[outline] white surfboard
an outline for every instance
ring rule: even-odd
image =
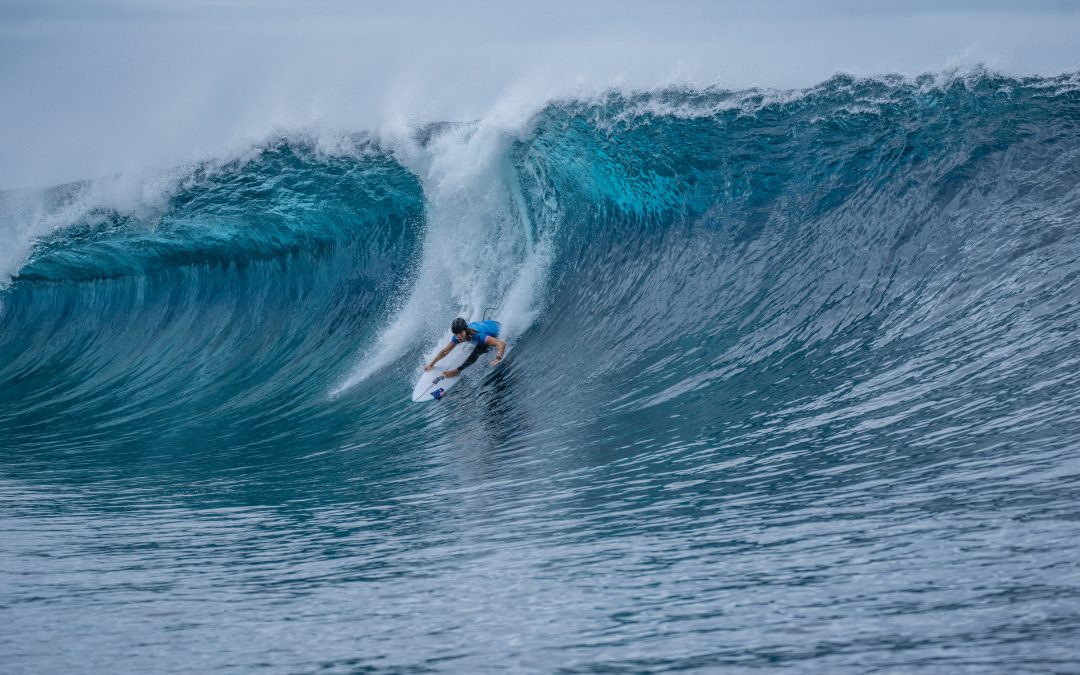
[[[464,343],[458,345],[445,357],[437,362],[431,370],[423,373],[413,390],[412,401],[419,402],[437,400],[443,396],[452,386],[462,379],[462,375],[451,377],[445,377],[442,372],[456,368],[463,363],[474,347],[473,343]],[[473,368],[478,366],[473,364]]]

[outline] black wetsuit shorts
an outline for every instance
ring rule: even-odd
[[[459,372],[471,365],[483,354],[490,350],[490,345],[484,344],[476,345],[464,362],[458,368]]]

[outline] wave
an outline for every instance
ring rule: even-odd
[[[612,418],[632,429],[651,408],[702,438],[764,418],[774,430],[899,427],[924,419],[926,431],[982,402],[1000,419],[1038,409],[1071,418],[1060,382],[1073,382],[1080,209],[1080,95],[1073,77],[1015,79],[982,72],[960,77],[835,79],[795,92],[670,89],[551,101],[539,110],[504,111],[474,122],[395,130],[327,151],[301,137],[277,139],[236,158],[190,167],[142,183],[119,178],[2,196],[3,229],[13,252],[0,327],[0,381],[8,382],[0,413],[8,445],[39,448],[48,420],[71,419],[70,428],[50,426],[49,443],[86,443],[88,429],[110,429],[133,443],[169,429],[174,438],[216,427],[235,446],[280,442],[282,423],[329,444],[364,419],[366,433],[387,442],[419,427],[403,401],[424,353],[435,348],[451,317],[492,312],[509,325],[513,351],[508,374],[460,396],[463,401],[499,385],[560,393],[545,426]]]
[[[766,373],[798,354],[837,354],[843,362],[865,352],[885,372],[894,367],[910,376],[911,358],[947,335],[961,344],[984,344],[990,334],[999,347],[981,351],[989,372],[1001,372],[993,360],[1003,346],[1061,325],[1052,311],[1037,329],[1013,313],[1061,303],[1073,289],[1077,208],[1078,96],[1070,78],[1024,81],[986,75],[961,81],[838,78],[787,98],[755,93],[673,91],[633,96],[614,94],[602,102],[552,107],[541,113],[537,134],[522,154],[541,165],[566,214],[556,248],[560,252],[543,344],[561,334],[598,336],[574,351],[595,375],[618,378],[631,408],[709,390],[745,372]],[[895,385],[869,369],[847,383],[879,383],[892,393]],[[952,385],[940,372],[923,372],[928,387]],[[847,361],[837,371],[851,375]]]

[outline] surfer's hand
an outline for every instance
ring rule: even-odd
[[[494,366],[499,365],[497,364],[501,361],[501,357],[496,357],[495,359],[491,361],[491,365]]]
[[[450,370],[444,371],[443,375],[447,377],[454,377],[458,375],[460,370],[456,369],[452,369]]]
[[[430,371],[433,367],[433,365],[431,364],[426,364],[423,369],[425,372]]]

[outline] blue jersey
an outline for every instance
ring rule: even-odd
[[[467,326],[475,332],[470,338],[470,342],[480,345],[486,344],[487,337],[498,337],[500,326],[498,322],[492,320],[472,322]],[[456,345],[460,342],[457,337],[453,335],[452,343]]]

